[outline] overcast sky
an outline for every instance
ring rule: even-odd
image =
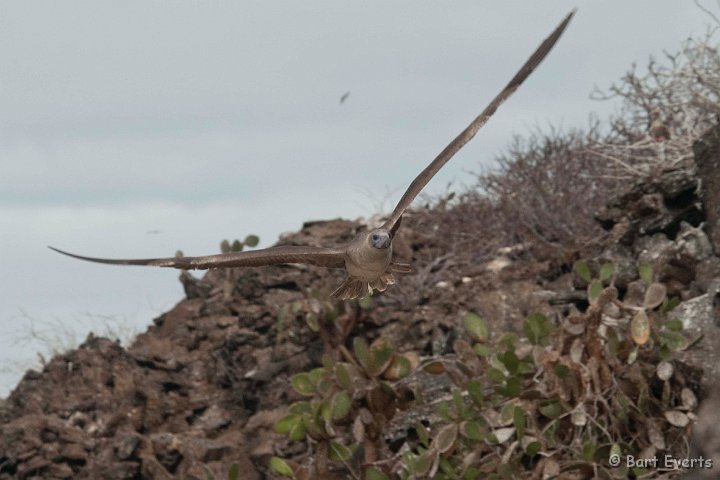
[[[3,1],[0,8],[0,244],[3,269],[0,279],[0,366],[0,395],[6,395],[43,344],[25,341],[33,318],[37,333],[57,336],[50,343],[84,338],[90,328],[102,330],[103,318],[115,318],[142,331],[152,319],[183,298],[176,271],[102,266],[75,261],[46,250],[48,244],[82,254],[122,257],[172,256],[178,248],[190,255],[216,253],[220,240],[258,234],[264,247],[273,244],[281,232],[296,230],[307,220],[369,216],[382,207],[388,212],[412,179],[487,103],[571,8],[579,7],[574,22],[542,65],[467,147],[431,183],[426,192],[441,192],[451,180],[457,187],[474,183],[470,172],[489,165],[515,135],[538,125],[583,126],[592,111],[605,118],[616,106],[611,102],[596,103],[587,97],[595,85],[606,88],[636,62],[643,66],[649,56],[677,50],[683,38],[703,33],[709,18],[688,0],[522,1],[265,1],[103,1],[68,2]],[[345,91],[352,92],[344,105],[338,102]]]

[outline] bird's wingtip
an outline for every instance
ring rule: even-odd
[[[70,253],[57,248],[49,245],[46,247],[53,251],[63,255],[72,257],[76,257],[76,255]]]
[[[578,8],[577,7],[573,7],[570,11],[570,12],[566,14],[566,15],[562,21],[561,24],[565,24],[569,22],[574,16],[577,12]]]

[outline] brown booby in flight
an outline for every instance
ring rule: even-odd
[[[371,294],[373,290],[384,291],[387,286],[395,283],[393,272],[408,273],[412,270],[409,265],[392,262],[392,242],[400,226],[403,213],[432,178],[466,143],[470,141],[507,98],[511,96],[527,77],[532,73],[553,47],[574,15],[573,10],[543,42],[504,88],[490,103],[412,182],[390,216],[380,228],[361,232],[348,244],[336,247],[280,246],[251,251],[245,251],[195,257],[178,257],[147,259],[109,259],[80,256],[49,247],[57,252],[82,260],[115,265],[145,265],[185,269],[202,269],[267,266],[281,264],[306,264],[329,268],[345,269],[348,275],[344,282],[331,294],[334,298],[353,299]]]

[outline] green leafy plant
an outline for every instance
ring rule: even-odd
[[[673,353],[687,345],[680,322],[670,316],[678,300],[668,299],[664,285],[654,281],[652,268],[638,268],[643,286],[641,302],[623,298],[613,284],[614,266],[604,263],[595,277],[585,262],[575,265],[592,297],[585,312],[573,312],[556,322],[539,313],[526,317],[520,334],[506,333],[495,337],[482,316],[470,311],[461,318],[467,334],[453,341],[453,356],[437,356],[422,361],[415,353],[400,353],[383,337],[370,343],[354,337],[348,350],[346,336],[332,344],[328,342],[321,367],[294,375],[290,380],[294,392],[305,398],[291,405],[286,416],[277,422],[274,429],[292,440],[311,442],[314,460],[310,465],[273,457],[270,467],[278,474],[301,480],[321,478],[333,470],[347,473],[351,479],[402,480],[429,478],[444,480],[466,479],[551,478],[570,471],[583,478],[653,477],[653,471],[609,464],[610,455],[653,456],[658,450],[683,455],[681,438],[697,401],[673,362]],[[419,406],[406,384],[411,375],[445,375],[453,385],[445,398],[436,403],[431,421],[414,424],[416,439],[407,443],[409,447],[388,458],[383,439],[397,411]],[[286,313],[321,334],[325,330],[345,331],[340,320],[354,312],[366,312],[373,305],[323,303],[311,296],[292,305]],[[640,312],[646,316],[648,324],[634,325]]]
[[[247,235],[243,241],[236,239],[231,242],[225,238],[221,243],[221,253],[240,252],[246,247],[255,248],[259,243],[260,238],[256,235],[251,234]]]
[[[382,432],[397,410],[407,407],[408,399],[406,388],[400,380],[409,375],[419,364],[418,356],[412,353],[399,354],[387,340],[380,338],[368,345],[363,339],[354,338],[352,352],[340,346],[341,361],[333,361],[328,354],[323,357],[323,366],[307,372],[298,373],[291,378],[292,387],[299,394],[307,398],[291,405],[287,415],[276,423],[275,430],[293,440],[298,441],[306,440],[316,445],[316,460],[313,469],[278,459],[271,466],[276,472],[299,479],[313,478],[327,474],[328,461],[340,463],[353,472],[349,462],[352,456],[362,448],[365,464],[370,466],[377,460],[376,453],[379,449]],[[364,473],[367,478],[383,478],[384,473],[379,467],[366,468]]]
[[[231,242],[226,239],[222,240],[220,247],[221,253],[225,254],[242,251],[246,247],[255,248],[259,242],[259,236],[251,234],[246,236],[243,241],[236,239]],[[235,287],[237,274],[233,269],[225,269],[224,272],[225,280],[223,284],[223,297],[225,301],[229,301],[231,299],[233,291]]]
[[[614,264],[610,263],[605,263],[600,266],[597,273],[597,276],[593,276],[591,268],[588,266],[587,262],[580,260],[575,263],[574,268],[580,279],[587,283],[587,288],[588,300],[591,304],[596,302],[603,290],[603,286],[608,284],[609,280],[610,282],[615,272]]]
[[[626,478],[629,474],[638,477],[654,473],[643,469],[610,465],[611,454],[643,456],[668,449],[688,422],[687,412],[697,405],[694,394],[675,373],[672,354],[683,342],[667,340],[680,334],[680,322],[667,317],[677,301],[667,300],[664,286],[653,281],[651,269],[642,306],[625,306],[612,283],[614,267],[604,264],[594,278],[583,262],[576,270],[589,285],[590,306],[585,314],[567,317],[557,326],[542,314],[528,316],[523,325],[523,336],[504,334],[491,344],[489,331],[483,319],[474,313],[467,314],[462,320],[474,344],[460,338],[454,345],[456,359],[438,359],[425,365],[426,372],[448,375],[455,385],[450,400],[441,402],[437,409],[437,422],[429,428],[417,424],[418,446],[404,454],[400,479],[425,478],[443,479],[520,478],[533,472],[541,477],[555,477],[562,471],[573,471],[583,478]],[[641,346],[627,331],[633,316],[641,310],[650,318],[650,340]],[[659,380],[663,386],[659,391],[650,387]]]

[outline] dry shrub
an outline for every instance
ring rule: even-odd
[[[613,179],[604,178],[602,168],[589,151],[589,147],[597,142],[597,129],[594,125],[588,132],[577,130],[562,132],[553,129],[548,133],[535,132],[527,138],[516,137],[506,154],[497,159],[498,167],[496,172],[478,175],[478,186],[497,209],[506,244],[530,244],[536,256],[545,257],[547,251],[556,253],[576,249],[599,235],[600,231],[593,220],[593,213],[605,202],[616,183]]]
[[[619,112],[604,123],[591,117],[588,128],[563,131],[552,128],[545,132],[537,128],[527,137],[516,136],[507,151],[497,159],[497,167],[492,171],[478,174],[477,194],[465,196],[470,206],[482,205],[484,224],[477,227],[495,232],[502,245],[528,245],[535,259],[574,258],[576,252],[587,251],[585,247],[601,244],[603,237],[592,215],[611,198],[634,182],[692,161],[692,145],[706,129],[717,123],[720,113],[720,57],[716,45],[716,29],[710,29],[703,37],[687,39],[676,54],[664,52],[662,62],[652,57],[642,71],[634,65],[620,80],[605,91],[596,89],[591,96],[599,100],[621,100]],[[659,142],[651,138],[648,132],[653,111],[657,111],[671,135],[668,140]],[[495,208],[494,214],[487,214],[487,201]],[[491,226],[490,221],[500,224]]]
[[[607,91],[595,90],[591,96],[599,100],[621,99],[620,112],[609,120],[610,134],[605,140],[593,146],[592,150],[599,162],[605,164],[608,175],[626,179],[647,176],[690,161],[692,157],[692,145],[708,128],[717,123],[720,112],[720,57],[716,43],[716,29],[709,29],[702,37],[686,39],[677,53],[663,52],[663,62],[651,57],[645,69],[641,71],[635,65],[616,83],[610,86]],[[649,137],[648,132],[653,111],[658,111],[671,136],[669,140],[657,142]]]

